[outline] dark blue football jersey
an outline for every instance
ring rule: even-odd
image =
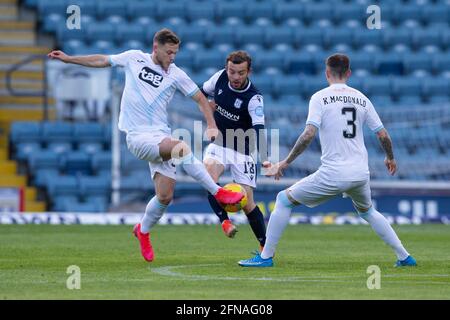
[[[217,139],[214,143],[237,151],[248,155],[253,151],[256,144],[256,138],[254,130],[250,130],[256,125],[264,125],[263,97],[254,85],[249,81],[248,85],[242,90],[237,90],[231,87],[227,74],[225,70],[221,70],[211,77],[203,86],[202,91],[209,96],[213,97],[216,104],[216,110],[214,113],[216,124],[222,136],[222,139]]]

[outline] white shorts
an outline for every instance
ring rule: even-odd
[[[225,170],[230,169],[234,182],[252,187],[252,188],[256,188],[256,181],[257,171],[256,164],[254,160],[251,156],[245,155],[234,150],[229,148],[225,148],[212,143],[208,145],[205,151],[204,160],[209,159],[213,159],[225,166]]]
[[[368,179],[361,181],[331,181],[323,177],[323,173],[319,170],[296,183],[287,189],[290,196],[296,201],[309,207],[314,207],[329,200],[335,196],[344,193],[352,198],[353,204],[356,208],[367,209],[372,206],[370,184],[370,180]]]
[[[159,153],[159,145],[164,138],[172,138],[170,134],[164,131],[158,130],[153,131],[143,132],[128,132],[126,138],[128,148],[132,154],[141,160],[147,161],[149,164],[152,180],[157,172],[175,180],[176,178],[176,167],[171,159],[167,161],[163,161],[163,160]]]

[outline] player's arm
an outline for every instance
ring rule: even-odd
[[[248,106],[248,111],[252,122],[252,126],[256,133],[256,137],[257,149],[261,163],[264,168],[268,168],[272,165],[268,160],[267,134],[266,131],[265,124],[264,107],[263,96],[259,94],[255,94],[250,100]]]
[[[394,175],[397,169],[396,160],[395,162],[393,150],[392,141],[386,129],[384,128],[380,130],[376,133],[376,134],[385,153],[386,157],[384,162],[388,170],[391,175]]]
[[[208,138],[210,141],[214,141],[218,134],[218,130],[214,119],[213,112],[214,112],[205,96],[200,89],[191,98],[198,103],[199,108],[203,114],[207,123],[207,134]]]
[[[283,170],[287,168],[291,162],[293,162],[310,144],[314,138],[317,131],[316,125],[307,124],[303,132],[299,137],[296,142],[294,146],[291,150],[286,158],[273,166],[266,174],[266,176],[274,176],[277,181],[283,174]]]
[[[65,63],[77,64],[82,66],[98,68],[109,67],[111,66],[109,59],[107,55],[100,55],[100,54],[81,56],[72,56],[68,55],[61,51],[56,50],[49,53],[48,56],[51,59],[59,60]]]

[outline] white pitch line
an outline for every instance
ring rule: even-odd
[[[187,265],[169,266],[153,268],[148,268],[153,272],[165,276],[180,278],[184,280],[225,280],[234,281],[238,280],[263,281],[286,282],[348,282],[349,279],[365,279],[366,277],[362,275],[360,276],[299,276],[274,278],[272,277],[247,277],[225,276],[221,277],[219,276],[197,275],[188,275],[173,270],[176,269],[183,269],[195,267],[203,267],[220,266],[224,264],[200,264],[196,265]],[[390,275],[382,275],[382,277],[395,278],[411,277],[415,276],[422,277],[449,277],[449,275],[440,274],[438,275],[414,274],[400,275],[392,274]],[[418,281],[414,281],[414,283],[433,284],[446,284],[450,285],[450,282]]]

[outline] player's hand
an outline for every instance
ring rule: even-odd
[[[264,163],[263,161],[261,165],[262,167],[262,174],[265,175],[266,175],[267,170],[272,167],[272,163],[268,161],[264,161]]]
[[[384,161],[385,164],[387,168],[390,175],[394,175],[397,170],[397,165],[395,159],[387,159],[387,157]]]
[[[265,175],[269,177],[270,176],[274,176],[275,178],[275,180],[279,180],[283,175],[283,170],[285,170],[288,166],[289,164],[284,160],[282,161],[277,163],[273,165],[268,168]]]
[[[69,61],[69,56],[67,55],[63,52],[59,50],[54,50],[47,55],[49,59],[54,59],[62,61],[66,63]]]
[[[206,135],[209,141],[212,142],[216,139],[219,133],[219,132],[216,126],[208,126],[206,130]]]

